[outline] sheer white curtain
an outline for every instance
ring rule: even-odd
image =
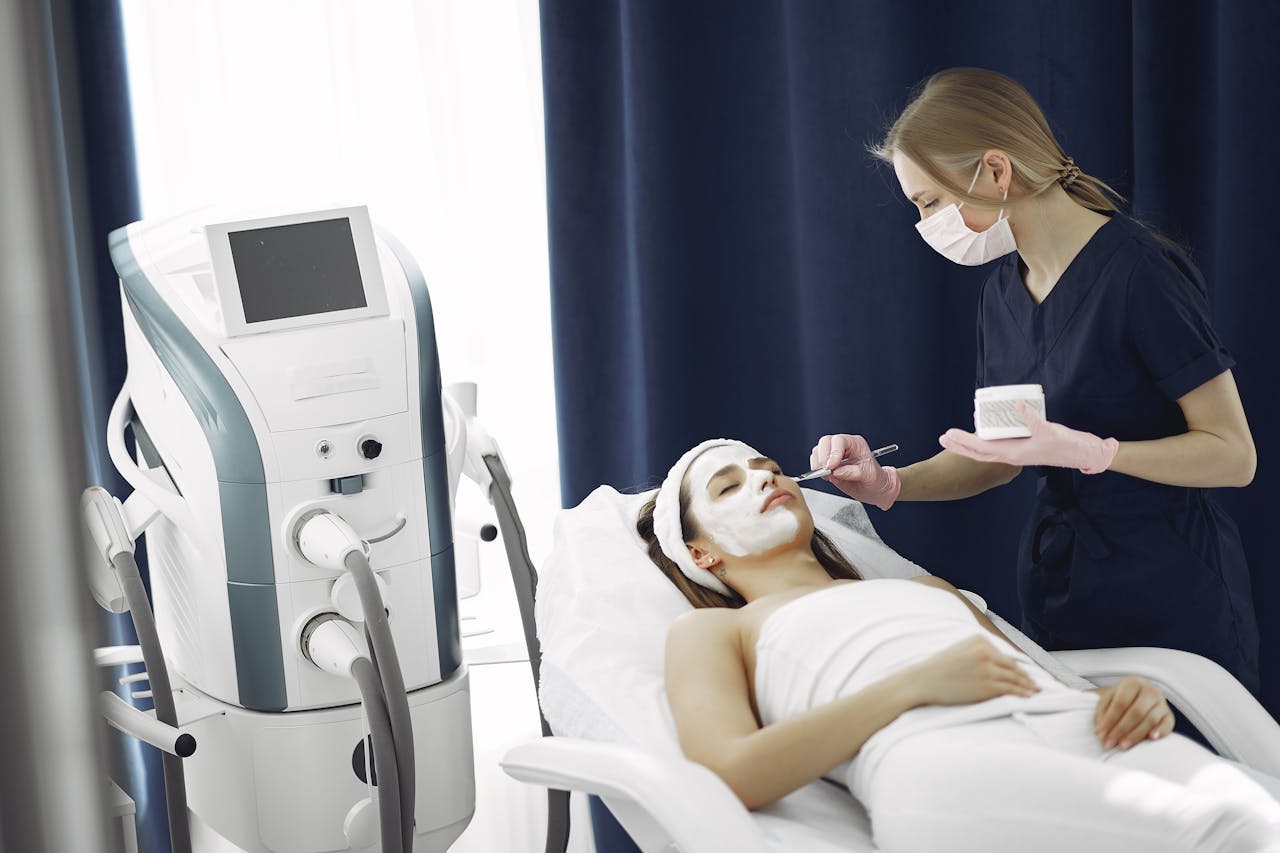
[[[143,214],[160,215],[228,199],[299,199],[302,204],[367,203],[374,219],[404,239],[422,266],[431,291],[444,381],[478,381],[480,417],[504,449],[536,561],[549,550],[552,515],[560,505],[552,376],[538,11],[537,0],[221,0],[123,0]]]

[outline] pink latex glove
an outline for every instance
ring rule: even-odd
[[[1031,437],[990,440],[982,440],[972,433],[952,428],[939,438],[942,447],[963,456],[983,462],[997,462],[1020,466],[1051,466],[1077,469],[1086,474],[1101,473],[1112,465],[1120,443],[1114,438],[1104,439],[1090,433],[1075,430],[1047,420],[1035,409],[1020,400],[1016,408],[1017,414],[1031,432]]]
[[[810,468],[829,468],[833,473],[823,478],[854,499],[888,510],[900,494],[901,484],[896,468],[883,466],[871,455],[871,447],[861,435],[836,434],[823,436],[811,452]]]

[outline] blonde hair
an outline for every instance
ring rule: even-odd
[[[941,71],[924,81],[878,145],[871,146],[871,154],[889,163],[898,152],[920,167],[930,180],[964,203],[985,208],[1001,207],[1002,202],[969,194],[967,181],[959,185],[952,176],[973,173],[986,150],[1003,150],[1013,164],[1013,183],[1029,198],[1058,185],[1077,203],[1097,212],[1114,212],[1123,197],[1103,181],[1080,170],[1056,140],[1040,108],[1026,90],[1012,79],[991,70],[961,67]]]
[[[644,541],[650,559],[677,588],[695,608],[717,607],[738,608],[745,605],[745,600],[735,592],[730,596],[726,596],[690,580],[663,551],[654,531],[653,514],[657,498],[648,500],[643,506],[636,522],[636,531]],[[835,579],[861,579],[860,575],[829,538],[815,528],[811,542],[812,551],[829,576]],[[680,506],[682,533],[685,541],[691,541],[701,535],[689,509],[690,500],[687,486],[682,484],[680,492]]]

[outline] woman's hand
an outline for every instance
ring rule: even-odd
[[[952,705],[971,704],[1004,695],[1030,696],[1039,691],[1038,687],[1012,658],[1002,653],[982,635],[976,635],[945,649],[904,672],[919,704],[924,705]]]
[[[846,494],[859,501],[877,506],[880,510],[888,510],[901,492],[901,483],[895,468],[882,466],[874,457],[867,441],[860,435],[837,434],[823,436],[811,452],[810,468],[828,468],[833,472],[823,479],[835,485]]]
[[[1095,691],[1100,697],[1095,714],[1095,732],[1106,750],[1118,746],[1125,750],[1144,740],[1164,737],[1174,729],[1174,715],[1158,687],[1145,679],[1130,675],[1118,683]]]
[[[1020,466],[1049,466],[1075,468],[1086,474],[1101,473],[1110,467],[1118,451],[1119,443],[1115,438],[1104,439],[1090,433],[1071,429],[1063,425],[1048,421],[1035,409],[1020,400],[1014,410],[1030,431],[1030,438],[985,440],[960,429],[950,429],[938,439],[944,449],[981,462],[995,462]]]

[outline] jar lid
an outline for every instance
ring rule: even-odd
[[[1038,384],[1023,384],[1019,385],[1013,385],[993,386],[977,389],[975,393],[975,400],[1022,399],[1043,397],[1043,387]]]

